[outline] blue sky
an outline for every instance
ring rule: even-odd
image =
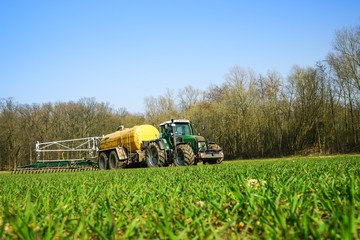
[[[176,96],[178,90],[190,85],[196,88],[207,90],[211,84],[221,85],[224,81],[224,76],[235,64],[245,69],[251,68],[258,74],[266,74],[268,70],[276,70],[286,78],[294,64],[304,67],[312,66],[318,61],[324,59],[331,50],[336,30],[351,27],[360,24],[360,1],[356,0],[333,1],[329,0],[312,1],[308,0],[298,1],[233,1],[229,0],[219,1],[208,0],[150,1],[71,0],[53,1],[15,1],[0,1],[0,98],[13,98],[16,102],[24,104],[76,101],[84,97],[94,97],[99,102],[108,102],[113,109],[124,108],[133,113],[145,113],[145,97],[164,95],[166,89],[173,89]]]

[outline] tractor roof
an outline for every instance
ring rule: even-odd
[[[182,119],[176,119],[178,120],[173,120],[174,123],[190,123],[190,120]],[[165,124],[170,124],[173,122],[171,121],[168,121],[161,123],[160,126],[167,125]]]

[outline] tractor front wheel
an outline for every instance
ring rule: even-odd
[[[182,145],[178,145],[176,151],[177,149],[177,156],[175,156],[174,162],[176,166],[187,166],[194,165],[195,163],[195,157],[194,153],[192,149],[189,145],[185,144],[180,144]]]
[[[148,167],[163,167],[165,164],[166,157],[165,156],[165,152],[161,150],[156,142],[151,142],[145,153],[145,159]]]

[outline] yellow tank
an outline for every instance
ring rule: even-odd
[[[159,133],[158,129],[151,125],[138,125],[140,126],[135,126],[131,128],[126,128],[122,130],[114,132],[104,136],[100,142],[100,150],[118,147],[118,146],[126,148],[128,152],[136,152],[137,150],[141,150],[142,141],[150,140],[159,138]]]

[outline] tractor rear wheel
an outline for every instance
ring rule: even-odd
[[[115,150],[114,150],[110,152],[108,163],[108,169],[111,169],[109,170],[116,168],[118,160],[119,160],[118,157],[118,156]]]
[[[165,164],[166,157],[165,156],[165,152],[161,150],[156,142],[151,142],[145,153],[145,159],[148,167],[163,167]]]
[[[187,166],[194,165],[195,163],[195,156],[192,148],[187,144],[182,144],[177,146],[177,156],[175,156],[174,162],[176,166]]]
[[[101,152],[98,158],[98,166],[100,170],[102,170],[107,169],[108,159],[108,157],[106,153],[105,152]]]

